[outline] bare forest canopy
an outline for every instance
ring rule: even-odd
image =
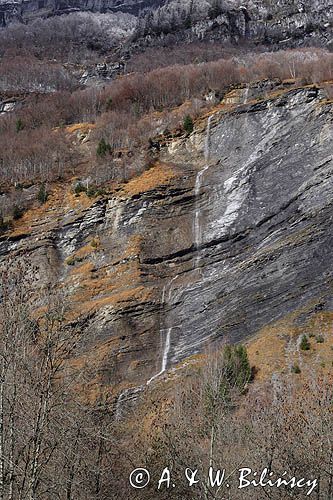
[[[184,379],[169,395],[167,404],[160,405],[155,391],[147,394],[143,405],[121,422],[116,422],[107,405],[102,402],[94,407],[85,401],[82,389],[94,370],[93,366],[76,365],[77,347],[85,341],[79,327],[68,323],[66,297],[50,289],[38,293],[33,278],[36,270],[26,262],[9,259],[2,263],[0,271],[0,367],[1,457],[6,457],[0,468],[0,493],[5,500],[34,499],[127,500],[132,494],[128,480],[130,472],[139,464],[150,471],[153,481],[144,491],[144,498],[156,500],[154,485],[167,465],[172,464],[173,478],[177,485],[177,491],[181,499],[208,498],[216,491],[203,480],[194,488],[189,488],[184,476],[184,468],[195,463],[204,472],[212,464],[222,464],[228,472],[249,465],[255,470],[263,470],[269,463],[272,470],[283,470],[291,476],[320,478],[320,498],[329,499],[333,483],[331,466],[332,444],[328,437],[332,435],[332,380],[304,369],[301,378],[281,376],[278,383],[253,384],[253,374],[244,346],[226,346],[217,354],[208,353],[201,366],[184,374]],[[271,500],[293,497],[293,489],[271,490]],[[266,490],[258,489],[257,500],[266,498]],[[248,499],[248,491],[238,492],[238,500]],[[159,491],[161,498],[169,498],[168,489]]]

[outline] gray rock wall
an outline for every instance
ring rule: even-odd
[[[179,41],[216,40],[237,43],[244,39],[258,43],[282,47],[295,47],[305,45],[332,46],[333,0],[282,0],[274,2],[270,0],[245,0],[241,3],[233,1],[225,2],[222,11],[215,16],[210,16],[210,3],[204,0],[195,0],[192,4],[175,0],[168,2],[164,0],[128,0],[121,2],[114,0],[29,0],[13,2],[9,0],[0,3],[0,26],[5,26],[12,21],[28,22],[36,18],[69,12],[81,11],[102,12],[126,12],[136,15],[149,7],[153,12],[147,16],[147,20],[138,25],[144,28],[142,34],[138,31],[135,46],[144,47],[148,45],[157,45],[165,43],[166,36],[172,37],[173,43]],[[189,15],[192,20],[188,27]]]
[[[310,303],[311,307],[332,310],[333,267],[332,263],[333,221],[332,104],[327,103],[321,90],[309,87],[285,92],[270,99],[236,107],[232,112],[218,111],[209,119],[198,121],[192,135],[171,142],[161,153],[161,159],[172,168],[174,177],[167,181],[157,182],[155,187],[104,197],[83,210],[69,209],[64,201],[51,208],[31,222],[30,230],[0,237],[0,257],[24,255],[37,266],[38,287],[55,280],[68,292],[68,301],[84,335],[81,350],[84,357],[90,357],[106,388],[139,387],[168,367],[202,350],[212,342],[241,341],[256,333],[260,328]],[[95,250],[90,243],[96,236],[101,241]]]

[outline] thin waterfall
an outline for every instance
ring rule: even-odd
[[[163,349],[162,360],[161,368],[159,372],[152,377],[147,381],[147,386],[154,380],[164,373],[166,371],[168,362],[168,358],[171,346],[171,340],[172,326],[167,329],[161,329],[160,332],[161,334],[166,331],[166,336],[164,345]],[[164,306],[166,302],[166,292],[168,288],[168,297],[167,295],[168,302],[170,302],[172,293],[172,283],[179,277],[176,275],[163,287],[161,305]]]
[[[209,167],[208,163],[210,155],[210,137],[211,123],[213,116],[209,116],[207,124],[204,149],[205,167],[197,174],[195,186],[195,195],[196,203],[194,225],[194,240],[196,248],[199,248],[201,241],[201,226],[200,221],[201,211],[199,203],[200,192],[204,173]],[[169,355],[171,346],[171,341],[172,327],[160,330],[161,337],[166,332],[163,350],[161,367],[160,371],[147,381],[147,385],[160,376],[165,372],[167,368]],[[162,307],[166,304],[166,299],[170,302],[172,294],[172,283],[178,278],[177,274],[173,279],[163,287],[161,303]],[[196,261],[197,263],[200,257],[201,256],[197,255]]]
[[[205,164],[204,168],[198,172],[196,179],[195,186],[195,198],[196,202],[194,224],[194,240],[195,248],[198,250],[201,243],[202,236],[201,235],[201,223],[200,225],[201,210],[199,201],[202,181],[204,174],[209,167],[208,163],[210,155],[210,139],[211,121],[214,115],[210,115],[208,119],[205,140],[204,152]],[[199,251],[196,260],[196,265],[200,259]]]
[[[171,341],[171,337],[172,327],[169,327],[167,331],[166,340],[163,353],[162,361],[162,365],[161,370],[159,374],[165,373],[163,372],[166,371],[168,359],[168,355],[170,350]]]
[[[250,87],[251,86],[247,85],[244,95],[244,104],[247,104],[248,103],[248,99],[249,95]]]
[[[204,157],[206,162],[208,162],[210,154],[210,135],[211,123],[213,116],[212,114],[211,117],[210,115],[207,122],[207,126],[205,140]]]
[[[140,393],[144,390],[144,386],[140,386],[138,387],[131,388],[123,390],[119,395],[116,403],[115,414],[115,420],[117,421],[121,420],[123,412],[123,407],[125,403],[132,402],[138,398]],[[168,362],[168,358],[171,346],[171,340],[172,326],[166,330],[166,336],[163,349],[162,358],[161,368],[159,372],[147,381],[146,385],[148,385],[166,371]],[[164,306],[166,302],[166,298],[170,302],[172,294],[172,283],[177,279],[179,275],[177,273],[168,283],[164,285],[162,292],[161,305]],[[165,329],[160,329],[161,336],[164,333]]]

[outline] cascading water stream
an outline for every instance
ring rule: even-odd
[[[209,167],[208,163],[210,155],[210,132],[212,116],[210,116],[207,122],[207,126],[204,151],[205,165],[203,169],[197,174],[195,186],[195,195],[196,203],[194,225],[194,240],[197,251],[198,250],[201,242],[201,226],[200,221],[201,211],[199,203],[200,192],[204,173]],[[164,373],[167,369],[168,361],[171,345],[171,336],[173,327],[160,329],[160,334],[162,338],[165,331],[166,333],[165,340],[163,346],[163,351],[161,361],[161,368],[159,372],[149,379],[146,383],[147,386]],[[144,386],[140,386],[138,387],[124,390],[119,396],[116,405],[115,416],[116,420],[120,420],[122,416],[122,412],[123,404],[127,401],[136,399],[140,392],[144,391]],[[179,275],[175,275],[168,283],[164,285],[162,292],[161,305],[163,309],[166,302],[170,303],[173,290],[172,285]],[[196,264],[200,259],[199,250],[196,259]]]
[[[200,192],[202,184],[202,181],[204,174],[209,167],[208,163],[210,155],[210,137],[211,121],[213,116],[211,115],[208,119],[207,124],[207,128],[206,132],[204,152],[205,164],[204,168],[198,172],[196,179],[195,186],[195,198],[196,202],[194,222],[194,241],[195,247],[197,251],[197,256],[195,262],[195,268],[200,260],[200,255],[199,248],[202,240],[200,219],[201,215],[201,210],[199,200],[200,196]]]
[[[249,95],[250,87],[251,86],[247,85],[244,95],[244,104],[247,104],[248,103],[248,99]]]
[[[152,377],[147,381],[147,386],[154,380],[164,373],[167,369],[168,359],[169,354],[171,345],[171,340],[172,326],[167,329],[160,329],[161,336],[164,331],[166,331],[166,336],[164,345],[163,349],[162,360],[161,368],[159,372]],[[168,295],[167,299],[169,303],[170,302],[172,291],[172,283],[178,278],[178,274],[172,278],[170,282],[163,287],[161,305],[164,306],[166,301],[166,292],[168,288]]]
[[[134,401],[144,389],[144,386],[138,386],[140,387],[126,389],[119,394],[116,404],[115,413],[115,420],[117,421],[121,420],[123,411],[123,407],[126,402],[130,401]],[[165,372],[167,368],[169,352],[170,352],[172,327],[166,329],[160,329],[161,337],[166,330],[166,336],[163,348],[161,368],[159,372],[149,379],[146,383],[147,386]],[[169,303],[172,291],[171,287],[173,282],[179,277],[176,275],[163,287],[161,303],[162,307],[165,305],[166,301],[167,289],[168,293],[167,299]]]
[[[134,401],[141,391],[142,392],[144,390],[144,386],[140,386],[136,388],[125,389],[119,396],[117,400],[115,414],[115,420],[118,421],[122,418],[122,410],[124,403],[130,400]],[[171,345],[171,338],[172,326],[165,331],[167,332],[163,349],[162,360],[161,368],[159,372],[149,379],[146,383],[147,386],[165,372],[167,368],[168,358],[169,353]],[[170,301],[171,295],[171,286],[174,280],[178,278],[178,274],[173,278],[163,287],[161,303],[162,307],[164,306],[166,299],[166,294],[168,288],[168,301]],[[160,329],[161,336],[163,335],[164,329]]]
[[[162,365],[159,375],[163,373],[166,371],[168,359],[168,355],[170,350],[172,328],[168,328],[167,331],[166,339],[163,354],[162,361]]]
[[[250,87],[248,84],[244,93],[244,100],[243,104],[246,105],[248,104],[249,97]],[[246,110],[245,119],[245,127],[246,131],[248,129],[248,125],[249,115],[247,111]]]

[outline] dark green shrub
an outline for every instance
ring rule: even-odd
[[[18,118],[16,121],[15,128],[17,133],[23,130],[24,128],[24,124],[22,120],[23,119]]]
[[[317,343],[324,343],[325,341],[323,336],[322,335],[318,335],[316,338]]]
[[[8,221],[6,221],[4,220],[2,215],[0,215],[0,234],[4,232],[5,232],[11,228],[11,223]]]
[[[96,187],[97,186],[92,185],[88,187],[87,192],[87,196],[90,198],[92,198],[98,195],[98,191]]]
[[[251,369],[246,348],[242,344],[237,346],[226,346],[224,352],[226,367],[226,377],[230,385],[235,385],[239,389],[243,390],[246,384],[250,381],[251,377]]]
[[[86,186],[83,185],[83,183],[79,182],[75,185],[74,189],[74,193],[77,194],[79,194],[83,192],[86,192],[87,190]]]
[[[300,348],[301,350],[306,351],[310,350],[311,346],[311,345],[306,335],[303,335],[302,340],[301,338]]]
[[[105,157],[108,152],[109,155],[112,151],[112,149],[109,143],[106,142],[104,138],[103,138],[99,141],[96,152],[97,156],[101,157]]]
[[[296,374],[300,374],[301,373],[301,369],[300,369],[299,365],[295,364],[291,367],[291,372]]]
[[[42,204],[43,204],[47,201],[48,197],[48,195],[45,184],[41,184],[41,185],[37,194],[37,200]]]
[[[183,129],[189,134],[193,132],[194,126],[193,121],[190,115],[186,115],[183,122]]]
[[[103,189],[99,188],[95,185],[90,185],[87,190],[86,193],[89,198],[93,198],[105,194],[105,192]]]
[[[188,15],[187,15],[184,21],[184,25],[185,29],[190,29],[192,26],[192,22],[190,14]]]
[[[218,0],[214,0],[208,12],[208,15],[210,19],[214,19],[220,15],[223,11],[219,1]]]
[[[246,387],[252,376],[252,372],[248,357],[247,350],[243,345],[237,346],[226,346],[218,356],[218,360],[215,371],[215,383],[207,383],[205,390],[205,403],[206,409],[209,414],[214,414],[218,407],[231,404],[232,396],[235,392],[243,394],[246,389]]]
[[[112,109],[113,101],[111,97],[109,97],[106,102],[106,110],[108,110]]]
[[[22,217],[24,212],[22,208],[17,205],[14,205],[13,210],[13,218],[14,220],[18,220]]]

